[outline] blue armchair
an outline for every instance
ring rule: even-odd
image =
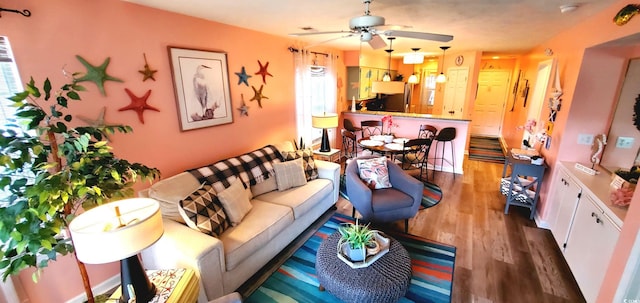
[[[405,232],[408,232],[408,219],[414,217],[419,209],[423,194],[423,189],[424,185],[418,180],[410,176],[398,165],[387,159],[387,165],[389,173],[389,180],[392,186],[391,188],[377,189],[371,190],[360,178],[358,164],[355,160],[360,159],[375,158],[371,156],[357,158],[350,162],[345,169],[346,187],[350,202],[354,207],[354,215],[356,210],[361,214],[364,221],[371,222],[391,222],[399,220],[405,220]]]

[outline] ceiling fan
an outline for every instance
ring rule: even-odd
[[[420,32],[415,32],[399,30],[384,30],[385,22],[385,18],[380,16],[370,15],[369,6],[373,0],[363,0],[365,7],[364,15],[355,17],[350,19],[349,26],[350,30],[317,32],[294,33],[288,34],[292,36],[302,36],[328,34],[347,34],[324,42],[359,35],[361,42],[368,42],[373,49],[385,48],[386,44],[380,36],[381,33],[386,36],[411,38],[416,39],[429,40],[443,42],[448,42],[452,40],[454,36],[440,34]]]

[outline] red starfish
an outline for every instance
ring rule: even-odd
[[[149,110],[159,111],[158,109],[151,106],[147,104],[147,100],[150,95],[151,91],[152,90],[148,90],[144,96],[140,97],[135,96],[129,89],[125,88],[126,93],[130,96],[131,102],[128,106],[118,109],[118,111],[131,110],[136,111],[139,119],[142,124],[144,124],[143,112],[148,109]]]
[[[273,77],[267,70],[269,63],[270,62],[265,62],[267,63],[263,66],[260,61],[259,59],[258,62],[260,67],[259,71],[254,74],[257,75],[261,75],[262,77],[263,83],[266,84],[266,77],[267,75]]]

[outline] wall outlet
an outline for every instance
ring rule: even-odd
[[[594,140],[594,135],[590,134],[579,134],[578,137],[578,144],[585,145],[592,145]]]
[[[634,142],[634,138],[632,137],[618,137],[616,143],[616,147],[619,148],[629,149],[632,148]]]

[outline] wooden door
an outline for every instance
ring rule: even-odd
[[[494,71],[482,71],[479,75],[477,96],[474,105],[474,110],[470,127],[470,134],[477,135],[495,137],[499,137],[502,124],[504,110],[509,91],[508,87],[510,76],[509,71],[496,70]]]
[[[468,67],[462,67],[460,68],[449,68],[447,72],[447,81],[445,85],[445,89],[442,115],[450,115],[456,117],[462,117],[466,95],[468,76]]]

